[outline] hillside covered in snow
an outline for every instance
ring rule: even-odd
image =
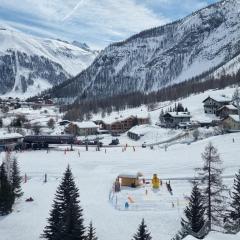
[[[95,60],[91,66],[74,78],[69,80],[52,91],[53,96],[58,97],[78,97],[91,98],[92,96],[99,97],[103,97],[139,91],[144,92],[149,92],[160,89],[167,86],[187,80],[207,72],[219,76],[228,73],[235,73],[240,67],[239,61],[240,45],[240,24],[238,20],[240,15],[240,0],[224,0],[196,12],[180,20],[167,25],[147,30],[133,36],[122,42],[115,43],[107,47]]]
[[[65,41],[39,38],[24,34],[14,29],[7,27],[1,27],[0,30],[0,86],[1,84],[0,94],[6,94],[12,96],[32,96],[50,87],[63,82],[69,78],[74,76],[90,65],[98,53],[86,47],[82,48],[81,49],[80,44],[71,44]]]

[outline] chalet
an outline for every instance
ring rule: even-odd
[[[123,117],[121,116],[114,119],[109,119],[102,121],[102,128],[109,131],[109,132],[116,133],[122,133],[127,131],[133,127],[133,126],[147,124],[149,123],[149,117],[141,117],[135,116]]]
[[[191,116],[189,112],[169,112],[165,114],[161,117],[161,120],[162,126],[173,128],[177,127],[180,123],[186,122],[190,122]]]
[[[80,136],[96,135],[98,131],[98,125],[97,125],[93,122],[89,121],[86,121],[82,122],[73,122],[68,125],[65,130],[68,133]]]
[[[206,98],[203,102],[204,106],[204,112],[207,114],[217,114],[217,110],[224,106],[225,105],[229,105],[231,101],[231,99],[230,99],[225,96],[221,96],[215,97],[213,98],[209,96],[210,97]]]
[[[236,115],[238,114],[238,110],[236,106],[232,105],[225,105],[223,106],[217,110],[216,115],[220,117],[222,119],[228,117],[230,115]]]
[[[240,124],[239,115],[230,115],[223,120],[223,125],[226,130],[231,131],[240,131]]]

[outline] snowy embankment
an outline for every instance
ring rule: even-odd
[[[135,232],[140,221],[144,217],[148,226],[152,233],[153,240],[161,239],[170,240],[180,228],[180,220],[186,204],[185,196],[190,194],[191,186],[189,182],[183,179],[195,177],[196,173],[194,169],[202,165],[201,155],[206,144],[210,141],[218,148],[223,161],[224,173],[224,182],[230,187],[233,183],[233,177],[240,167],[239,156],[240,133],[218,136],[189,144],[177,144],[170,146],[167,150],[156,148],[152,150],[148,148],[144,149],[140,148],[134,150],[131,146],[123,152],[121,148],[113,148],[97,152],[91,147],[87,153],[83,148],[75,148],[74,152],[54,151],[34,151],[17,153],[22,175],[27,174],[29,180],[23,184],[24,196],[15,204],[13,213],[5,217],[0,217],[0,235],[3,240],[37,240],[46,224],[55,192],[67,164],[72,168],[76,183],[80,190],[81,205],[84,209],[85,225],[92,219],[100,240],[129,240]],[[148,179],[156,172],[161,179],[176,178],[183,180],[172,180],[173,196],[168,195],[164,184],[156,194],[149,186],[147,197],[144,188],[126,189],[119,196],[119,205],[124,211],[117,210],[109,199],[109,192],[116,177],[123,172],[141,172]],[[129,194],[136,203],[136,208],[130,204],[129,210],[125,210],[123,206]],[[210,234],[208,240],[219,240],[218,235]],[[35,200],[29,204],[24,200],[30,196]],[[43,183],[45,172],[49,178],[47,183]],[[0,159],[5,156],[1,152]],[[230,239],[227,234],[225,239]]]

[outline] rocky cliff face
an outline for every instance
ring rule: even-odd
[[[88,49],[81,48],[60,40],[56,40],[36,38],[16,31],[16,30],[1,27],[0,30],[0,39],[1,43],[0,48],[0,94],[24,96],[34,95],[45,89],[59,84],[81,72],[84,69],[91,64],[97,53]]]
[[[148,92],[160,89],[163,87],[190,79],[212,69],[223,68],[230,61],[234,61],[235,70],[240,66],[239,61],[236,57],[240,52],[240,0],[227,0],[211,5],[183,19],[167,25],[147,30],[135,35],[124,41],[110,45],[104,50],[99,55],[92,64],[84,71],[76,77],[69,80],[52,91],[53,96],[62,98],[71,97],[82,97],[86,98],[110,96],[122,93],[128,93],[137,91]],[[228,67],[228,73],[232,73],[232,69]],[[225,71],[220,70],[218,74]]]

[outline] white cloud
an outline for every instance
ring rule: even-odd
[[[74,39],[81,41],[85,41],[93,45],[102,47],[108,44],[112,41],[117,41],[122,40],[131,35],[145,29],[161,25],[175,18],[189,13],[206,5],[208,0],[20,0],[0,0],[2,8],[13,10],[22,15],[30,15],[27,23],[23,21],[19,22],[17,19],[17,24],[26,25],[26,29],[34,28],[34,32],[37,32],[39,27],[39,33],[49,32],[47,36],[56,35],[70,39]],[[10,21],[14,22],[14,15]],[[21,25],[21,30],[25,27]],[[33,25],[31,25],[31,20]]]
[[[45,25],[50,24],[55,24],[57,28],[61,27],[65,30],[69,31],[71,35],[76,35],[78,33],[82,36],[87,33],[93,37],[105,35],[106,39],[121,40],[131,35],[132,34],[148,28],[166,23],[169,20],[159,15],[155,14],[145,6],[138,4],[133,0],[67,0],[69,1],[61,0],[21,0],[21,4],[17,4],[17,0],[1,0],[1,6],[25,14],[30,14],[41,20]]]

